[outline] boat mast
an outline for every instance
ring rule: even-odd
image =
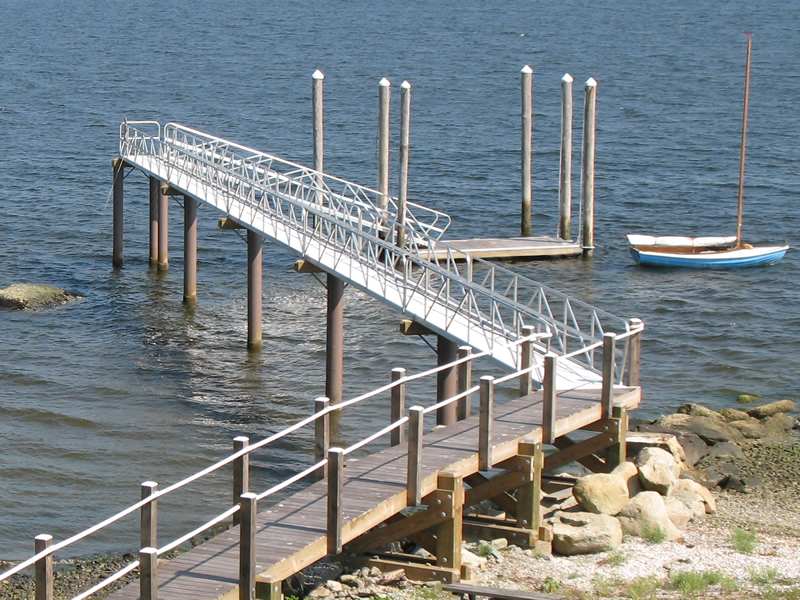
[[[741,249],[742,245],[743,198],[744,186],[745,155],[749,91],[750,69],[752,38],[747,33],[747,47],[746,68],[744,96],[741,146],[738,199],[737,228],[737,236],[736,247]]]

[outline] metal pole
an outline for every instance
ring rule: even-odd
[[[595,152],[595,121],[597,82],[594,78],[589,78],[585,86],[585,102],[583,140],[582,173],[583,236],[582,243],[584,257],[591,257],[594,252],[594,174]]]
[[[531,236],[532,175],[532,89],[533,69],[527,65],[521,71],[521,91],[522,95],[521,128],[521,175],[522,181],[521,216],[521,236]]]
[[[263,240],[260,234],[248,229],[247,234],[248,262],[248,350],[257,351],[263,347],[262,333],[262,313],[263,309],[262,288],[263,265],[262,252]]]
[[[559,195],[559,237],[565,240],[571,239],[572,190],[571,188],[572,168],[573,109],[573,77],[566,73],[562,79],[562,104],[561,149]]]
[[[379,157],[378,168],[378,207],[382,210],[386,210],[388,206],[390,167],[389,169],[390,147],[390,110],[391,92],[390,81],[386,78],[382,78],[379,83],[379,136],[378,153]]]
[[[197,260],[198,252],[197,248],[198,242],[197,202],[192,196],[184,195],[184,286],[183,303],[192,305],[196,303],[197,299]]]
[[[458,371],[456,367],[452,366],[437,372],[437,403],[457,395]],[[437,366],[449,365],[457,360],[458,344],[441,335],[437,335]],[[457,404],[453,402],[448,405],[437,410],[437,425],[449,425],[455,423],[457,419]]]
[[[326,395],[333,405],[341,403],[343,394],[343,358],[344,336],[344,281],[329,272],[327,276],[327,329],[326,352]]]
[[[166,271],[169,267],[169,202],[170,198],[166,193],[169,187],[163,184],[159,189],[159,201],[158,232],[159,236],[158,249],[158,271]]]
[[[411,84],[405,80],[401,85],[401,124],[399,153],[400,157],[400,165],[397,222],[396,245],[401,248],[405,247],[406,235],[405,227],[406,217],[406,207],[408,192],[409,153],[410,131]]]
[[[150,217],[149,230],[149,266],[156,269],[158,265],[158,253],[159,231],[158,225],[159,213],[159,202],[161,183],[157,178],[151,176],[149,179],[149,213]]]
[[[737,220],[737,238],[736,247],[741,249],[742,245],[743,202],[744,180],[745,166],[745,156],[749,91],[752,38],[748,33],[747,44],[746,67],[743,112],[740,162],[739,185]]]
[[[112,159],[113,175],[113,239],[112,266],[120,269],[123,265],[123,194],[124,162],[118,158]]]

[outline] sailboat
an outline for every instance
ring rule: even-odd
[[[778,246],[756,247],[742,242],[742,225],[745,155],[752,38],[748,34],[740,165],[737,228],[736,236],[716,236],[696,237],[674,236],[656,236],[633,234],[627,235],[631,253],[635,263],[653,266],[708,268],[720,267],[725,268],[754,266],[772,263],[781,259],[789,248],[789,245]]]

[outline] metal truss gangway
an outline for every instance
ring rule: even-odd
[[[236,223],[282,245],[314,265],[370,295],[437,334],[485,353],[509,369],[518,369],[523,359],[520,344],[511,344],[534,329],[541,337],[534,345],[533,382],[541,382],[544,375],[544,356],[549,352],[558,356],[557,389],[600,387],[602,365],[596,363],[605,333],[616,334],[615,382],[630,381],[635,342],[644,325],[637,319],[622,319],[492,263],[466,255],[441,239],[450,223],[449,215],[411,202],[401,207],[398,199],[257,150],[174,123],[163,125],[155,121],[126,121],[120,126],[120,160],[184,194],[214,207]]]

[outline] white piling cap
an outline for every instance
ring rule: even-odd
[[[528,65],[526,65],[522,68],[521,73],[525,74],[529,74],[533,73],[533,69]]]
[[[390,85],[390,81],[386,78],[384,76],[379,82],[379,86],[385,87]]]
[[[562,81],[562,82],[567,83],[571,83],[575,80],[574,79],[569,73],[567,73],[563,76]]]
[[[324,75],[321,71],[317,69],[312,75],[312,78],[316,80],[320,80],[324,79]]]
[[[586,86],[589,87],[597,87],[597,82],[594,78],[590,77],[586,82]]]
[[[403,89],[411,89],[411,83],[406,80],[404,80],[400,87]]]

